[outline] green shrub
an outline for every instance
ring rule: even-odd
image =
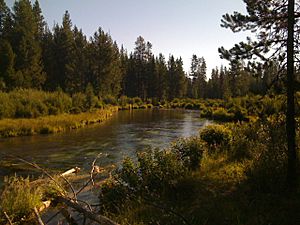
[[[250,186],[254,189],[258,191],[265,192],[281,192],[284,190],[286,177],[287,167],[287,146],[285,138],[286,134],[285,125],[285,117],[280,115],[270,117],[266,120],[260,123],[260,127],[257,131],[258,135],[257,137],[256,144],[252,151],[254,151],[252,154],[253,163],[247,172],[248,180]]]
[[[129,105],[129,98],[126,96],[122,95],[119,99],[118,101],[120,106],[122,107],[126,107],[127,105],[128,103]]]
[[[224,108],[218,108],[212,112],[212,119],[219,121],[228,122],[233,120],[235,116],[234,114],[229,112]]]
[[[115,97],[111,95],[108,95],[104,97],[103,100],[103,101],[105,104],[116,105],[118,104],[116,97]]]
[[[72,113],[79,113],[85,111],[86,95],[82,93],[76,93],[72,95]]]
[[[189,110],[194,109],[195,109],[195,107],[192,103],[189,103],[185,104],[184,108],[187,109],[191,109]]]
[[[131,100],[133,100],[133,104],[137,104],[139,106],[143,104],[143,103],[142,99],[138,97],[135,97]]]
[[[232,133],[230,129],[223,125],[210,125],[200,130],[200,135],[201,139],[205,141],[209,146],[220,145],[226,146],[227,144],[228,146],[232,139]]]
[[[228,109],[228,112],[232,114],[233,114],[234,118],[233,119],[237,121],[243,121],[247,120],[247,117],[248,113],[246,109],[239,105],[234,105],[234,106]]]
[[[137,201],[141,198],[147,198],[147,196],[161,196],[165,194],[171,194],[177,184],[179,179],[183,178],[187,174],[187,170],[179,156],[176,152],[168,150],[158,151],[160,150],[151,150],[146,152],[138,153],[136,162],[129,158],[125,158],[120,169],[116,173],[112,179],[102,186],[101,191],[100,198],[102,210],[119,210],[123,207],[127,207],[126,201],[130,200]]]
[[[213,111],[212,108],[208,107],[204,107],[206,108],[200,109],[200,117],[205,118],[212,118]]]
[[[183,138],[179,139],[173,144],[171,149],[179,152],[179,154],[181,158],[184,162],[187,167],[192,170],[195,170],[199,168],[201,159],[202,159],[203,153],[206,149],[204,144],[199,137],[192,137],[190,138]]]

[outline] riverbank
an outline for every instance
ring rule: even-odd
[[[284,135],[284,119],[280,116],[263,121],[258,121],[251,123],[238,123],[219,125],[211,125],[201,130],[199,134],[193,137],[177,140],[168,149],[150,150],[138,153],[135,159],[126,157],[121,166],[113,172],[109,173],[109,177],[105,182],[100,178],[94,177],[93,181],[102,185],[91,186],[95,191],[100,192],[97,207],[93,208],[97,215],[103,215],[120,224],[144,225],[142,224],[182,224],[193,225],[204,224],[213,225],[217,224],[256,225],[266,224],[279,225],[299,224],[300,189],[290,192],[286,187],[285,179],[286,173],[286,157]],[[51,192],[51,199],[60,198],[61,192],[53,181],[50,187],[47,181],[43,186],[36,187],[22,184],[28,182],[23,180],[20,185],[17,180],[7,184],[2,195],[3,202],[1,208],[15,221],[22,217],[32,221],[34,218],[27,217],[23,214],[16,214],[25,207],[27,216],[32,214],[31,208],[39,206],[43,196],[50,196],[45,194]],[[77,196],[67,198],[83,207],[86,205],[76,200]],[[0,213],[0,221],[7,222],[5,215]],[[20,196],[18,205],[13,204],[16,196]],[[21,196],[28,196],[30,193],[30,198],[25,202]],[[67,186],[66,190],[70,189],[68,183],[60,179]],[[61,206],[54,205],[59,212]]]
[[[107,106],[102,109],[95,109],[90,112],[85,112],[77,114],[65,114],[53,115],[35,118],[30,118],[4,119],[0,120],[0,137],[6,138],[6,137],[29,136],[39,134],[50,134],[62,132],[81,128],[91,124],[100,123],[106,120],[118,111],[118,107],[114,106]]]

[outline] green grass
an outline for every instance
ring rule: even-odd
[[[92,112],[88,112],[77,114],[63,114],[57,115],[47,116],[31,119],[4,119],[0,120],[0,137],[8,137],[25,136],[39,134],[46,134],[57,133],[79,128],[84,127],[91,124],[100,123],[104,121],[108,118],[115,112],[119,109],[112,106],[104,109],[99,109]]]
[[[4,211],[8,215],[11,220],[19,223],[23,223],[19,221],[22,221],[24,222],[32,217],[34,207],[38,207],[42,205],[42,192],[41,188],[37,187],[33,187],[30,183],[28,178],[26,179],[14,177],[11,177],[6,183],[5,187],[1,194],[0,211],[0,224],[8,224],[4,215]]]

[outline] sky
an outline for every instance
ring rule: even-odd
[[[227,60],[221,60],[217,49],[222,46],[229,48],[235,44],[246,39],[247,34],[241,33],[234,33],[220,26],[222,15],[226,13],[231,13],[234,11],[245,12],[245,5],[242,0],[39,0],[44,17],[51,29],[55,23],[61,24],[63,13],[68,10],[71,16],[72,23],[82,30],[89,37],[101,27],[112,36],[113,40],[117,41],[119,46],[123,45],[130,53],[134,48],[134,43],[139,35],[147,41],[151,42],[153,46],[152,50],[155,55],[163,53],[167,60],[171,53],[176,57],[182,57],[185,71],[189,71],[192,55],[195,54],[199,57],[204,57],[207,63],[208,77],[211,73],[211,69],[222,64],[226,66]],[[7,6],[12,7],[14,0],[6,0]]]

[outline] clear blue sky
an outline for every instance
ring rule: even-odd
[[[235,34],[228,30],[220,27],[221,16],[227,12],[240,11],[245,11],[245,6],[242,0],[39,0],[41,7],[46,20],[51,29],[55,22],[61,24],[62,16],[67,9],[71,15],[72,22],[82,29],[87,36],[91,36],[100,26],[106,31],[110,33],[112,37],[119,45],[123,44],[129,52],[133,50],[136,38],[140,35],[152,43],[154,54],[163,53],[167,60],[170,53],[177,57],[182,56],[184,63],[184,68],[188,72],[190,65],[192,54],[196,54],[205,58],[208,66],[208,76],[210,75],[211,69],[222,64],[227,65],[226,61],[220,59],[217,51],[218,47],[223,46],[229,48],[238,42],[245,40],[245,34]],[[6,0],[7,5],[11,7],[15,0]]]

